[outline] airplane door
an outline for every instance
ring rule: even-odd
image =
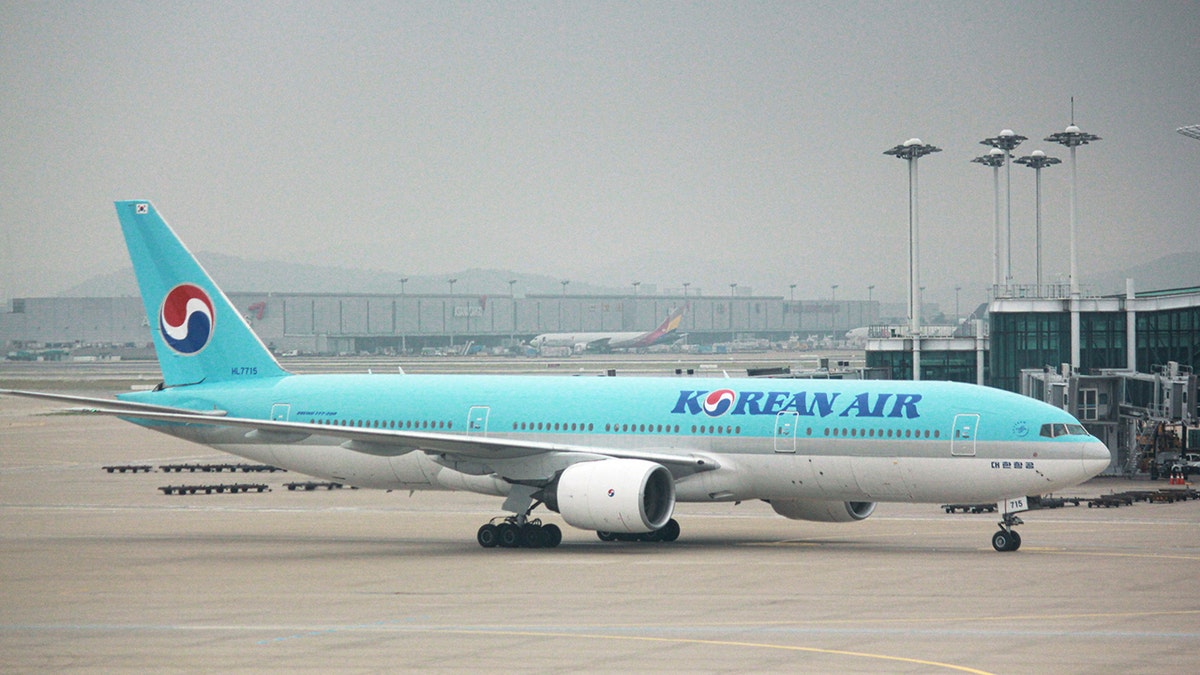
[[[290,404],[280,403],[272,405],[271,418],[272,421],[288,421],[290,414]]]
[[[469,409],[467,428],[467,433],[470,434],[486,436],[487,432],[488,417],[490,412],[490,408],[486,406],[474,406]]]
[[[775,423],[774,448],[776,453],[794,453],[796,449],[796,431],[798,424],[798,412],[778,412]]]
[[[956,456],[976,456],[976,444],[977,428],[981,417],[977,414],[957,414],[954,420],[954,427],[951,437],[951,455]]]

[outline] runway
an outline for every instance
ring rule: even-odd
[[[459,493],[390,493],[362,490],[291,492],[281,486],[295,474],[236,475],[272,485],[265,494],[166,496],[156,488],[174,482],[232,482],[231,475],[107,474],[100,467],[112,463],[231,462],[228,456],[107,418],[48,414],[54,404],[0,397],[0,659],[6,671],[172,669],[530,671],[851,672],[1196,672],[1200,634],[1200,501],[1101,509],[1078,507],[1029,513],[1019,553],[997,554],[990,546],[994,515],[946,515],[935,505],[881,505],[866,522],[844,525],[788,521],[760,503],[678,506],[683,535],[675,544],[608,544],[563,524],[565,542],[554,550],[483,550],[473,541],[477,526],[499,512],[499,500]],[[1079,488],[1078,494],[1090,495],[1148,485],[1110,478]]]

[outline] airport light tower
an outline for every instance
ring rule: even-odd
[[[999,180],[999,169],[1005,162],[1005,152],[997,148],[993,148],[987,154],[974,158],[970,162],[977,163],[993,168],[994,204],[993,233],[993,275],[992,279],[993,293],[995,294],[999,288],[1001,275],[1000,250],[1001,243],[1000,228],[1000,203]]]
[[[980,143],[1003,151],[1006,176],[1006,234],[1005,257],[1005,286],[1011,285],[1013,280],[1012,269],[1011,184],[1011,164],[1010,160],[1013,149],[1028,138],[1014,133],[1011,129],[1003,129],[997,137],[983,139]]]
[[[444,318],[444,323],[448,326],[449,340],[449,346],[453,349],[454,343],[453,318],[453,312],[454,304],[451,298],[451,315],[448,320]],[[447,281],[449,288],[449,294],[452,299],[454,292],[454,284],[459,280],[456,278],[449,278]]]
[[[405,297],[405,286],[409,279],[408,277],[403,277],[399,279],[401,286],[401,292],[402,298],[400,303],[401,309],[401,337],[402,341],[401,352],[402,355],[407,353],[406,336],[406,330],[404,327],[404,317],[406,316]]]
[[[909,170],[909,218],[910,278],[908,304],[911,338],[913,342],[913,380],[920,380],[920,326],[918,290],[920,286],[919,279],[919,250],[917,196],[918,192],[917,163],[920,157],[942,150],[930,144],[924,144],[919,138],[914,138],[883,152],[907,161]]]
[[[1059,143],[1070,148],[1071,168],[1070,213],[1070,286],[1071,342],[1071,369],[1078,369],[1080,361],[1081,342],[1080,344],[1079,289],[1077,263],[1077,203],[1078,197],[1076,148],[1094,141],[1101,140],[1099,136],[1081,131],[1073,122],[1064,131],[1047,136],[1044,140]]]
[[[1040,295],[1043,282],[1043,250],[1041,206],[1041,170],[1046,167],[1061,163],[1059,159],[1047,156],[1040,150],[1035,150],[1032,154],[1013,160],[1017,163],[1025,165],[1035,170],[1036,184],[1035,200],[1036,226],[1036,283]]]

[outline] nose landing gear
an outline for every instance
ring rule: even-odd
[[[1024,524],[1022,520],[1014,514],[1005,514],[999,525],[1001,529],[994,534],[992,538],[992,544],[994,549],[999,552],[1015,551],[1021,546],[1021,538],[1018,532],[1014,529],[1016,525]]]

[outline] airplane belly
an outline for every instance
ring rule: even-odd
[[[398,480],[398,474],[393,470],[390,457],[371,455],[349,450],[338,445],[321,445],[309,443],[292,443],[288,444],[225,444],[212,446],[225,452],[267,463],[305,475],[365,488],[390,489],[410,487]],[[423,484],[419,483],[411,487],[429,487],[428,479]]]
[[[867,497],[856,480],[853,465],[854,459],[844,456],[809,456],[808,460],[817,483],[824,497],[837,500],[858,500]]]
[[[855,481],[861,490],[874,501],[911,501],[912,491],[905,476],[908,466],[908,459],[897,457],[863,457],[854,459],[853,470]]]

